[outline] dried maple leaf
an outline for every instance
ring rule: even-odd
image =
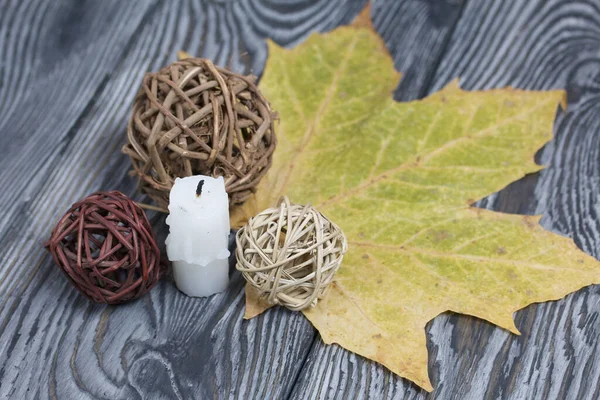
[[[559,298],[588,284],[600,282],[599,262],[577,249],[570,239],[552,234],[539,226],[538,218],[498,213],[470,207],[474,201],[500,189],[515,180],[541,168],[533,162],[533,153],[552,137],[552,123],[563,91],[533,92],[511,89],[471,92],[461,90],[456,81],[420,102],[396,103],[391,97],[400,77],[379,37],[372,30],[344,27],[327,34],[314,34],[304,43],[289,51],[269,42],[269,56],[260,87],[280,115],[279,142],[272,168],[261,184],[255,197],[232,215],[234,225],[274,204],[282,193],[297,203],[311,203],[343,228],[351,245],[330,292],[316,307],[304,312],[327,343],[334,343],[376,361],[428,390],[433,390],[427,374],[426,323],[445,310],[477,316],[518,334],[512,313],[530,304]],[[266,308],[249,289],[247,299],[247,318],[256,315]]]

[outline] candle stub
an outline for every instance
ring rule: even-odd
[[[168,259],[172,261],[175,281],[179,289],[190,296],[207,296],[225,290],[228,283],[229,258],[228,241],[230,230],[228,196],[225,190],[223,177],[215,178],[199,175],[183,178],[177,178],[170,193],[169,215],[166,220],[170,228],[170,232],[166,240]]]

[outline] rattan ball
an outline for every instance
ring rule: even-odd
[[[157,283],[164,271],[164,266],[160,260],[160,252],[145,213],[134,201],[118,191],[95,193],[72,206],[57,224],[45,246],[52,255],[56,263],[81,293],[99,303],[117,304],[138,298],[146,293]]]
[[[139,182],[139,189],[150,196],[165,211],[169,201],[169,192],[176,178],[194,175],[223,176],[231,205],[241,204],[247,200],[271,165],[276,143],[274,124],[275,114],[257,86],[255,77],[240,75],[226,69],[214,66],[212,62],[206,59],[189,58],[174,63],[155,73],[147,73],[143,79],[141,89],[135,100],[127,131],[128,142],[122,151],[129,155]]]
[[[291,204],[287,197],[282,197],[277,207],[268,209],[250,219],[248,223],[237,232],[236,239],[237,248],[236,253],[237,261],[236,268],[241,272],[248,283],[258,290],[260,296],[266,298],[270,304],[279,304],[295,311],[304,309],[316,305],[318,300],[324,296],[338,269],[347,250],[347,241],[341,229],[309,204],[305,205]]]

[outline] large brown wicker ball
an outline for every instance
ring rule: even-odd
[[[138,298],[150,290],[158,281],[164,271],[164,266],[160,260],[160,252],[145,213],[134,201],[118,191],[94,193],[83,200],[74,204],[60,220],[52,232],[51,237],[45,245],[57,264],[82,294],[99,303],[115,304]]]
[[[169,192],[176,178],[201,174],[215,177],[223,176],[231,205],[243,203],[250,195],[271,165],[276,139],[273,123],[274,113],[256,85],[254,76],[243,76],[216,66],[208,59],[187,58],[163,68],[157,73],[147,73],[143,79],[141,90],[135,100],[127,132],[128,142],[122,150],[130,157],[139,180],[139,189],[150,196],[161,208],[167,209]]]
[[[280,200],[278,207],[268,209],[251,218],[247,224],[236,233],[236,268],[241,272],[248,283],[258,290],[259,296],[265,297],[269,303],[282,305],[292,310],[300,310],[316,305],[318,300],[324,296],[338,269],[347,250],[347,241],[341,229],[313,207],[309,205],[291,204],[286,196]]]

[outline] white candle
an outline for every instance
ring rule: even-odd
[[[215,178],[200,175],[183,178],[177,178],[170,193],[169,215],[166,220],[170,228],[170,232],[166,240],[167,255],[173,266],[174,279],[178,288],[188,296],[201,297],[224,291],[228,284],[229,258],[228,239],[230,231],[228,198],[222,177]]]

